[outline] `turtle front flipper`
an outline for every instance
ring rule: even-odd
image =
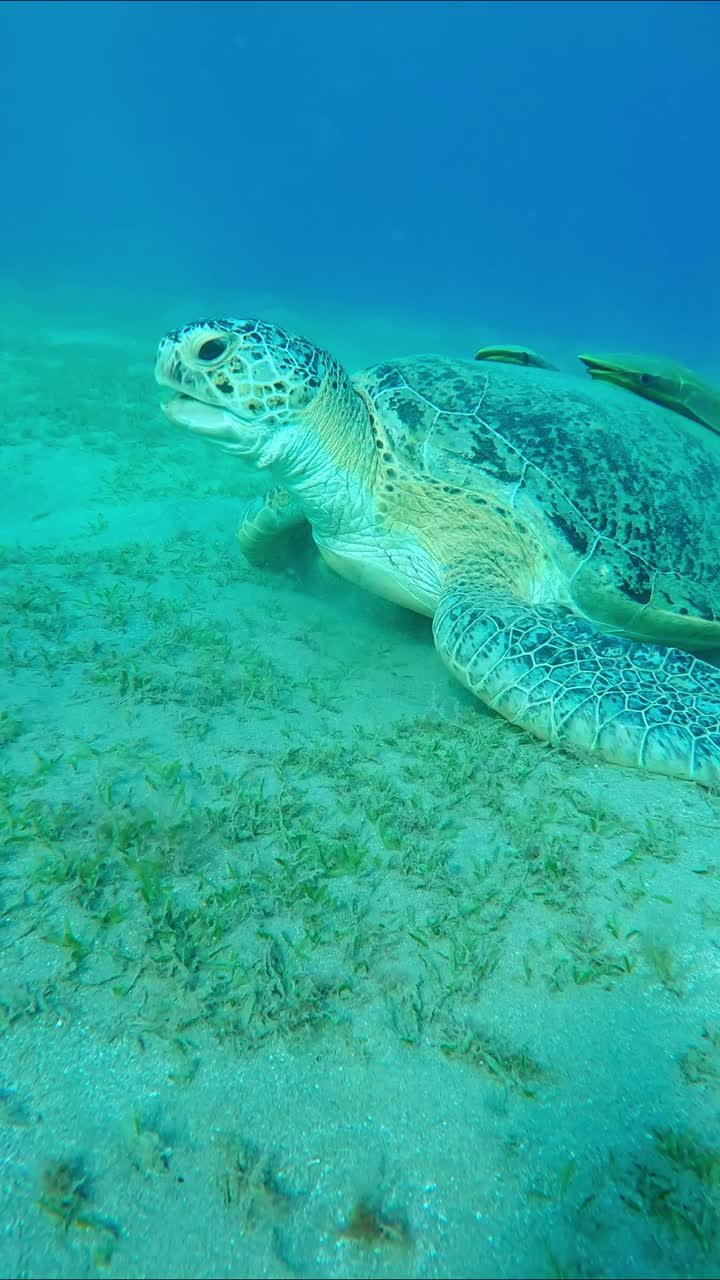
[[[558,606],[532,606],[509,593],[461,583],[447,588],[438,605],[433,624],[436,647],[451,671],[481,700],[516,725],[549,742],[564,743],[595,753],[608,761],[712,785],[720,785],[720,670],[676,648],[667,649],[601,633],[584,619]]]
[[[306,522],[305,515],[299,502],[285,489],[278,487],[255,499],[246,510],[237,535],[244,555],[253,564],[261,563],[275,556],[289,533]]]

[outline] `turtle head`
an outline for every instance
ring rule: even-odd
[[[194,322],[168,334],[159,344],[155,370],[156,382],[176,393],[162,408],[172,421],[217,442],[262,466],[270,465],[279,447],[279,438],[284,428],[297,424],[318,396],[332,358],[311,343],[272,324],[256,320],[217,319]]]

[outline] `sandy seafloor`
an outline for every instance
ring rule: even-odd
[[[262,486],[238,461],[185,435],[162,418],[151,374],[156,337],[211,308],[179,299],[108,326],[99,302],[65,319],[56,305],[8,309],[2,319],[2,838],[0,903],[0,1275],[18,1277],[325,1277],[716,1276],[720,1267],[720,798],[698,788],[572,757],[537,744],[476,705],[435,658],[428,622],[352,589],[320,566],[308,538],[299,538],[274,565],[255,569],[242,561],[234,535],[244,504]],[[241,308],[301,328],[353,366],[418,348],[470,354],[482,340],[530,341],[570,363],[537,333],[511,335],[384,316],[351,317],[259,299]]]

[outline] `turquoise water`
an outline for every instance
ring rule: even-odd
[[[717,6],[685,4],[5,4],[0,9],[4,146],[0,328],[2,375],[0,1014],[0,1276],[713,1277],[720,1266],[720,917],[717,794],[542,746],[483,709],[438,662],[427,621],[332,576],[302,532],[267,566],[246,563],[234,537],[243,509],[265,486],[247,465],[192,438],[163,418],[151,372],[158,338],[199,315],[255,314],[305,333],[353,370],[390,356],[427,350],[462,358],[487,342],[527,343],[570,370],[579,350],[633,349],[674,357],[720,383],[717,220]]]

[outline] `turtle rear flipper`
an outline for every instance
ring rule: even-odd
[[[533,606],[506,592],[463,583],[449,586],[439,604],[432,627],[438,652],[453,674],[489,707],[542,740],[573,745],[615,763],[714,785],[720,784],[720,670],[681,650],[640,643],[602,633],[586,620],[559,606]]]

